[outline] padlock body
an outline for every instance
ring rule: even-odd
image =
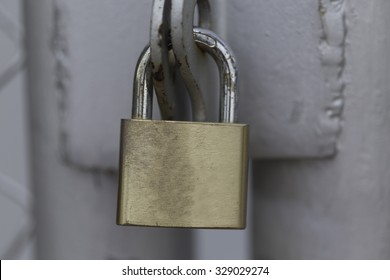
[[[240,229],[245,228],[246,220],[247,171],[248,161],[248,125],[238,124],[136,120],[122,120],[121,127],[121,141],[117,224],[122,225],[205,228],[233,228]]]

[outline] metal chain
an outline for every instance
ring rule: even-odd
[[[194,40],[200,48],[212,56],[216,62],[220,72],[220,118],[220,122],[229,123],[233,123],[237,121],[236,104],[237,106],[237,70],[235,57],[229,47],[212,31],[200,28],[193,28],[193,34]],[[152,104],[153,88],[151,87],[152,81],[152,74],[150,70],[151,60],[151,52],[149,47],[146,47],[142,53],[137,64],[134,81],[133,108],[132,119],[141,119],[148,120],[152,119]]]
[[[171,44],[169,30],[171,0],[154,0],[153,4],[150,34],[150,42],[151,62],[153,78],[153,83],[160,109],[162,120],[174,120],[174,109],[175,105],[173,96],[174,92],[174,83],[172,70],[169,61],[169,47]]]
[[[192,115],[193,121],[206,121],[206,110],[204,101],[202,91],[195,77],[194,73],[200,73],[201,68],[206,58],[203,52],[199,49],[194,40],[193,35],[193,27],[195,5],[198,4],[197,6],[199,11],[199,26],[206,29],[210,29],[211,25],[210,6],[208,0],[172,0],[170,25],[172,45],[172,49],[178,64],[180,72],[189,94],[192,107]]]
[[[170,49],[172,48],[182,76],[190,95],[192,110],[193,121],[205,121],[206,117],[205,105],[202,93],[198,84],[194,78],[190,66],[195,67],[193,61],[197,61],[196,56],[203,56],[196,45],[192,35],[193,23],[193,17],[195,6],[198,3],[199,21],[199,26],[206,28],[210,28],[211,21],[210,12],[210,6],[207,0],[154,0],[150,34],[151,60],[153,79],[153,83],[156,93],[162,117],[164,120],[174,119],[174,85],[172,67],[170,64],[169,53]],[[182,40],[178,37],[178,33],[187,36]],[[177,25],[177,20],[182,21],[182,24]],[[172,41],[175,36],[175,42]]]

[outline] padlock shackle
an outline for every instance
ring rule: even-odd
[[[235,57],[229,47],[212,31],[200,28],[194,28],[193,32],[195,41],[200,48],[205,51],[213,57],[219,69],[220,75],[220,98],[219,121],[226,123],[235,123],[237,120],[237,101],[238,97],[237,90],[237,70]],[[134,81],[132,115],[132,119],[152,119],[152,110],[153,90],[152,75],[150,59],[150,48],[148,45],[142,53],[138,61],[135,72]]]
[[[220,75],[220,98],[219,121],[226,123],[233,123],[237,122],[238,83],[237,84],[238,78],[237,66],[235,56],[232,51],[220,37],[213,32],[209,30],[201,28],[194,28],[194,39],[198,46],[212,56],[218,67]]]
[[[151,53],[150,46],[146,46],[142,52],[137,63],[134,75],[133,91],[132,114],[132,119],[146,119],[144,120],[152,119],[153,88],[152,75],[152,70],[150,61]]]

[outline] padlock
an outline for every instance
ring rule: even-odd
[[[135,74],[132,120],[123,119],[121,124],[119,182],[117,224],[128,225],[170,227],[243,229],[246,225],[247,170],[248,162],[248,125],[233,123],[236,119],[237,85],[237,72],[233,54],[213,32],[195,27],[194,38],[200,48],[211,54],[219,67],[221,80],[221,94],[220,123],[151,120],[152,97],[153,93],[150,66],[150,49],[146,48],[139,60]]]

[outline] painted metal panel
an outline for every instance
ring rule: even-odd
[[[254,158],[310,158],[332,156],[336,151],[336,146],[341,127],[340,120],[344,102],[343,97],[344,83],[343,79],[344,63],[345,30],[343,1],[324,0],[320,1],[304,0],[299,2],[282,0],[264,1],[245,0],[243,1],[226,1],[224,15],[224,35],[237,55],[241,85],[240,90],[239,116],[240,121],[251,124],[251,150]]]
[[[348,26],[347,45],[345,51],[345,78],[348,82],[344,91],[347,101],[344,113],[344,130],[340,139],[338,156],[333,159],[317,161],[312,160],[290,161],[257,162],[254,166],[255,200],[255,235],[254,244],[257,259],[390,259],[390,151],[388,147],[390,136],[390,52],[390,23],[388,15],[390,8],[390,2],[386,0],[367,1],[363,0],[355,1],[345,1],[345,20]]]
[[[0,222],[1,226],[0,235],[0,259],[17,259],[34,257],[34,245],[33,220],[31,213],[31,196],[27,173],[27,155],[25,107],[25,74],[23,62],[24,53],[23,44],[22,1],[2,0],[0,4]]]
[[[151,1],[133,1],[121,0],[117,1],[91,0],[80,1],[76,0],[54,0],[53,5],[52,54],[55,60],[56,93],[59,99],[61,137],[60,142],[61,154],[70,165],[75,164],[88,169],[105,169],[109,171],[116,169],[118,155],[120,118],[129,118],[131,111],[131,96],[134,68],[140,53],[147,43],[149,26]]]
[[[340,128],[340,118],[343,105],[343,53],[345,33],[343,18],[343,8],[334,1],[302,1],[297,6],[295,2],[275,1],[212,1],[215,29],[231,46],[238,58],[240,74],[240,121],[251,124],[251,149],[253,158],[285,158],[324,157],[334,155]],[[130,116],[133,69],[139,54],[148,40],[152,1],[128,1],[120,0],[113,2],[98,0],[55,0],[54,23],[52,33],[52,53],[56,61],[56,89],[59,99],[61,135],[60,139],[61,153],[67,163],[88,170],[103,170],[111,172],[117,169],[119,142],[119,120]],[[219,92],[214,89],[218,82],[209,82],[203,92]],[[206,94],[216,100],[218,95]],[[214,103],[208,99],[208,109]]]
[[[28,68],[32,70],[27,72],[30,135],[32,166],[31,164],[32,183],[34,187],[34,198],[37,238],[37,257],[43,259],[190,259],[191,232],[183,230],[130,227],[120,227],[116,225],[117,175],[113,173],[89,171],[74,165],[69,166],[63,162],[60,155],[62,151],[58,144],[63,135],[61,121],[58,117],[63,108],[59,104],[58,91],[62,84],[58,84],[58,77],[61,67],[60,63],[66,63],[67,57],[53,57],[53,36],[58,49],[66,45],[61,35],[49,32],[61,27],[62,19],[53,0],[40,0],[38,1],[25,1]],[[124,10],[128,1],[116,1]],[[104,11],[99,11],[98,15],[104,17],[106,12],[110,14],[109,7]],[[61,51],[57,49],[56,55],[60,56]],[[127,74],[123,73],[124,79],[128,79]],[[108,5],[114,1],[104,1]],[[89,1],[92,6],[96,1]],[[116,77],[108,73],[108,77]],[[119,21],[128,19],[118,18]],[[125,37],[129,33],[125,30]],[[99,35],[89,34],[93,37]],[[67,51],[63,49],[65,55]]]

